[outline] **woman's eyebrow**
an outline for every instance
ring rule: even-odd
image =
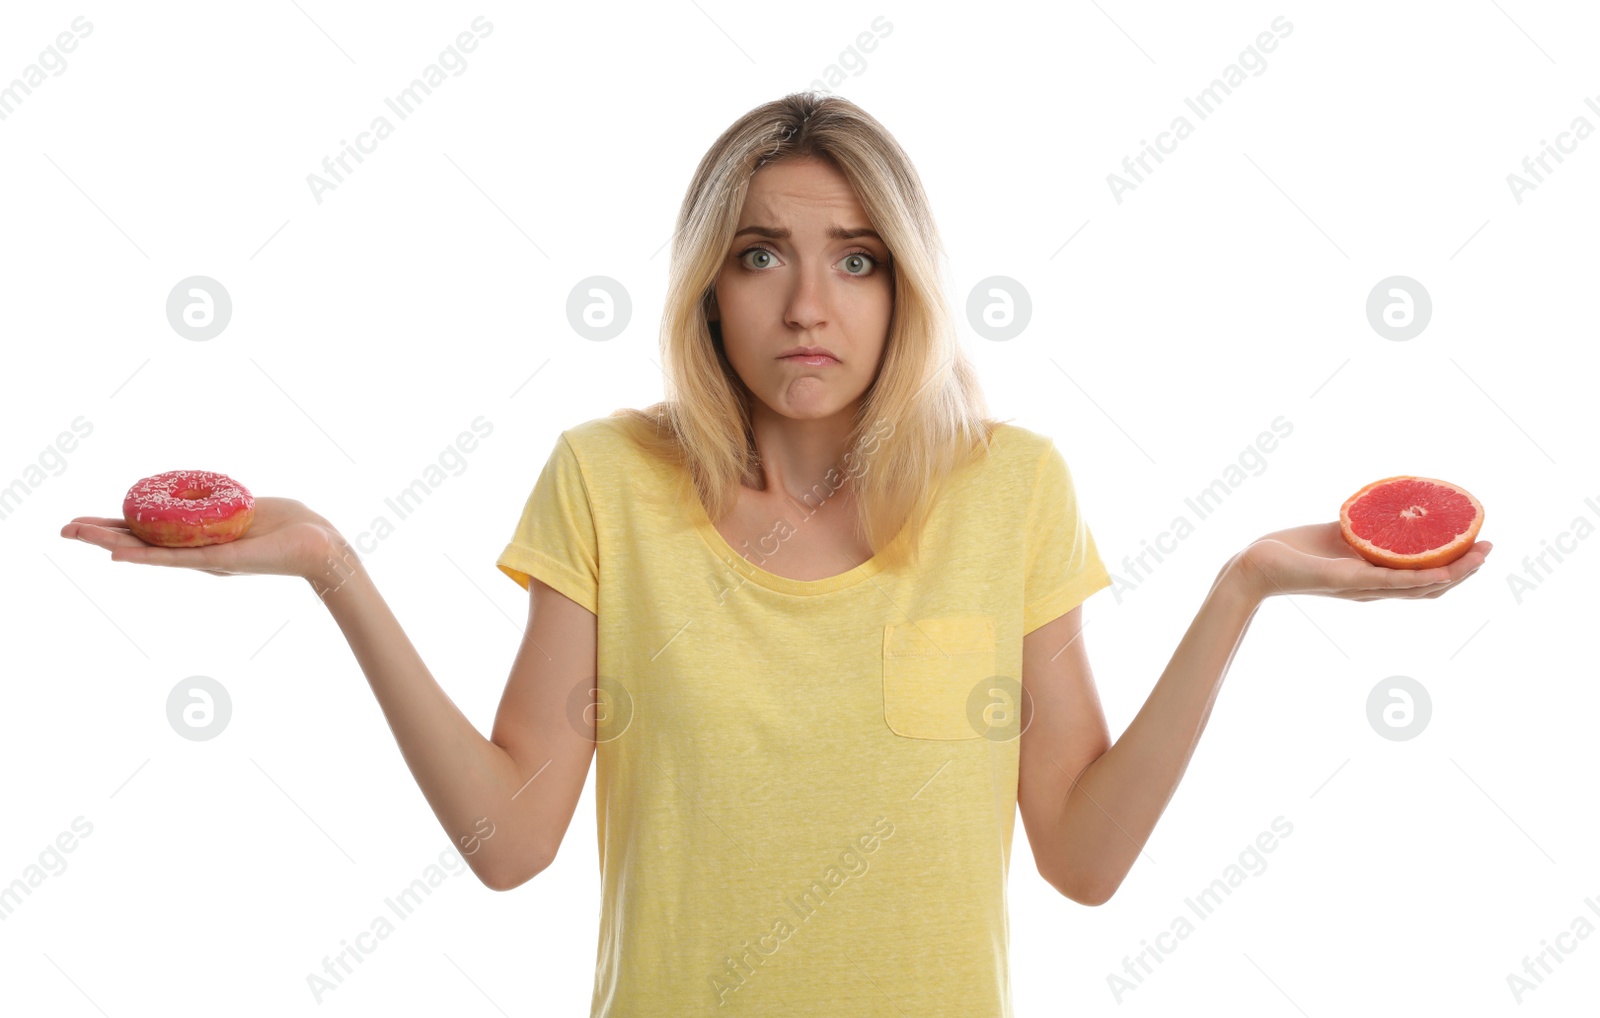
[[[861,237],[870,237],[884,244],[881,237],[876,231],[869,228],[845,228],[833,225],[827,234],[830,239],[845,240]],[[753,234],[771,239],[789,240],[793,233],[787,228],[779,229],[751,224],[735,233],[735,239],[746,234]]]

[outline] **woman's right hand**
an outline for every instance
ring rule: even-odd
[[[111,560],[196,569],[216,575],[249,574],[293,575],[308,578],[324,574],[331,557],[345,542],[325,519],[294,499],[259,497],[254,502],[255,515],[244,535],[230,542],[189,548],[168,548],[150,544],[131,533],[124,518],[76,517],[61,529],[61,537],[80,540],[111,550]]]

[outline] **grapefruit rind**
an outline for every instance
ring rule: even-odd
[[[1478,499],[1458,485],[1442,480],[1414,475],[1399,475],[1371,482],[1344,501],[1340,511],[1340,528],[1345,541],[1362,557],[1373,564],[1391,568],[1424,569],[1445,566],[1468,552],[1475,542],[1485,519],[1485,511]],[[1375,489],[1397,481],[1415,481],[1424,482],[1454,491],[1469,501],[1475,510],[1474,518],[1468,528],[1450,539],[1447,543],[1416,553],[1401,553],[1379,546],[1355,533],[1350,514],[1352,507]]]

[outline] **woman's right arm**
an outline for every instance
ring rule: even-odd
[[[485,886],[504,891],[526,882],[550,864],[574,814],[595,750],[592,711],[569,718],[569,700],[580,683],[587,692],[595,683],[597,616],[535,578],[530,581],[529,620],[496,716],[492,738],[484,738],[438,685],[348,543],[333,531],[326,568],[306,577],[344,634],[383,711],[406,762],[441,825]]]
[[[569,721],[569,701],[580,684],[587,694],[596,681],[596,615],[535,579],[530,582],[529,620],[498,711],[492,738],[485,738],[459,710],[433,678],[347,541],[323,518],[292,498],[257,498],[255,520],[243,536],[229,543],[191,548],[161,548],[142,542],[120,518],[79,517],[62,527],[61,536],[109,549],[113,561],[190,568],[219,575],[268,574],[301,576],[310,583],[345,636],[382,709],[407,764],[443,828],[481,882],[494,889],[507,890],[529,880],[550,863],[575,811],[595,750],[592,711]]]

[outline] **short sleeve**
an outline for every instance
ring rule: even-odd
[[[530,586],[530,577],[536,577],[591,612],[598,615],[598,544],[588,491],[577,455],[564,432],[558,439],[529,496],[510,541],[496,562],[499,569],[527,590]]]
[[[1065,460],[1052,440],[1041,459],[1036,479],[1027,540],[1027,562],[1024,596],[1024,635],[1052,621],[1084,602],[1091,594],[1112,584],[1109,575],[1101,560],[1090,529],[1078,509],[1074,486]]]

